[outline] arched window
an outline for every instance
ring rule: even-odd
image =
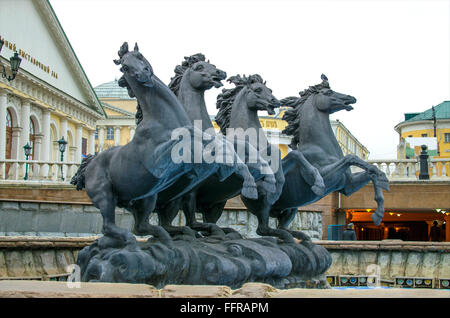
[[[13,122],[11,114],[9,109],[7,109],[6,120],[6,159],[11,159],[12,137],[12,134]]]
[[[33,121],[31,117],[30,119],[29,126],[29,143],[31,147],[31,160],[32,160],[36,159],[34,157],[35,150],[34,148],[35,142],[35,126]]]

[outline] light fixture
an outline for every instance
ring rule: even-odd
[[[438,213],[442,210],[440,209],[435,209],[437,213],[438,211]]]
[[[24,148],[24,152],[26,157],[26,170],[24,178],[24,180],[27,180],[28,178],[28,158],[31,154],[32,147],[30,146],[28,142],[27,143],[23,148]]]
[[[19,56],[17,52],[16,51],[12,57],[10,57],[10,63],[12,75],[11,76],[7,75],[5,66],[1,65],[2,67],[2,77],[7,79],[9,82],[15,79],[16,76],[18,72],[18,70],[22,60]],[[0,53],[4,44],[4,40],[0,39]]]
[[[64,140],[64,136],[62,136],[60,140],[57,141],[59,146],[59,149],[61,153],[61,162],[63,162],[63,155],[65,151],[67,143],[68,142]],[[63,165],[61,165],[61,177],[64,182],[63,169]]]
[[[399,217],[402,215],[399,213],[396,215]]]

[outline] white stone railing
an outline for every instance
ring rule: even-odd
[[[420,171],[420,164],[418,159],[379,159],[375,160],[368,160],[367,162],[376,166],[386,174],[389,180],[410,181],[418,180],[418,176]],[[450,158],[442,158],[438,159],[429,159],[428,162],[430,180],[440,181],[441,180],[450,180]]]
[[[21,160],[7,159],[0,161],[0,181],[22,181],[61,182],[68,183],[79,167],[81,163],[50,161],[47,162],[35,160]],[[367,162],[376,166],[382,171],[385,172],[389,180],[408,181],[416,181],[420,170],[419,161],[415,159],[379,159],[375,160],[368,160]],[[445,180],[450,181],[450,158],[442,158],[438,159],[428,159],[430,180],[436,180],[434,181]],[[360,168],[352,167],[353,172],[363,171]],[[28,163],[28,173],[27,180],[24,180],[27,165]],[[61,171],[62,166],[64,180],[62,180]]]
[[[58,182],[69,183],[72,177],[78,169],[81,163],[69,162],[46,161],[48,162],[33,160],[23,160],[7,159],[0,161],[0,181],[8,181],[33,182],[37,181],[44,182]],[[27,178],[25,181],[26,170],[27,172]]]

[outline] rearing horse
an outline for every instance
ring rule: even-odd
[[[283,160],[283,168],[286,180],[281,196],[272,208],[271,215],[278,216],[285,214],[285,227],[289,223],[298,207],[315,202],[331,192],[338,191],[348,196],[357,191],[371,181],[373,182],[377,207],[372,219],[376,225],[380,224],[384,214],[384,198],[382,189],[389,191],[389,183],[385,174],[376,167],[364,161],[355,155],[344,156],[330,125],[329,115],[340,110],[352,111],[356,99],[352,96],[331,91],[327,78],[322,76],[323,82],[300,92],[300,98],[290,97],[280,101],[285,105],[293,107],[283,117],[289,124],[283,132],[294,137],[290,147],[295,149],[288,154]],[[295,165],[289,158],[294,152],[299,152],[315,167],[319,170],[325,184],[324,194],[319,196],[311,190],[311,186],[306,183],[298,169],[294,169]],[[353,165],[362,168],[363,172],[352,173],[349,168]],[[305,235],[302,239],[308,239]]]
[[[225,154],[231,157],[231,163],[194,163],[195,148],[204,146],[201,141],[194,140],[195,130],[182,106],[168,87],[154,75],[152,67],[140,52],[136,44],[134,51],[128,51],[128,44],[124,43],[118,52],[120,59],[113,62],[120,64],[123,75],[119,81],[120,85],[128,88],[130,96],[136,96],[142,111],[143,121],[137,126],[134,138],[127,145],[114,147],[85,159],[71,182],[80,190],[84,187],[94,206],[100,209],[103,219],[103,234],[128,244],[135,242],[134,236],[127,230],[119,227],[115,224],[115,206],[124,207],[133,214],[135,221],[134,232],[139,235],[155,235],[170,242],[170,237],[163,228],[148,224],[148,216],[154,210],[157,200],[167,202],[176,199],[193,190],[203,182],[213,175],[222,181],[233,175],[240,177],[243,192],[250,197],[257,197],[256,184],[246,165],[236,155],[233,148],[224,143]],[[185,128],[190,134],[192,148],[188,149],[191,161],[175,163],[172,159],[172,151],[180,141],[172,139],[172,132],[179,127]]]
[[[195,125],[201,124],[201,130],[216,135],[206,106],[204,96],[205,91],[214,87],[218,88],[222,85],[221,81],[226,78],[226,73],[207,61],[202,53],[186,57],[182,63],[175,68],[176,75],[172,78],[169,87],[179,99],[191,121]],[[205,229],[219,234],[218,226],[213,226],[221,215],[227,200],[234,197],[240,193],[240,186],[230,178],[222,182],[213,181],[207,182],[201,187],[191,192],[183,198],[183,209],[186,219],[186,225],[197,230]],[[249,160],[249,152],[258,153],[256,149],[248,142],[241,140],[232,140],[235,150],[246,148],[248,152],[238,154],[248,167],[258,185],[257,189],[260,195],[274,192],[272,202],[278,198],[280,193],[276,193],[276,181],[268,164],[261,156],[257,156],[255,161]],[[161,225],[166,229],[174,230],[169,225],[174,217],[170,218],[170,213],[160,213]],[[202,213],[206,224],[197,222],[195,218],[196,211]],[[267,175],[262,179],[261,171],[267,171]],[[267,102],[271,102],[272,96],[266,96],[270,98]],[[216,138],[222,138],[220,133]],[[232,231],[228,227],[226,231]]]

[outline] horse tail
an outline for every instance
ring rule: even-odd
[[[90,154],[86,156],[88,157],[83,158],[83,159],[79,168],[75,174],[72,178],[70,182],[70,184],[75,185],[77,190],[81,190],[86,187],[85,186],[85,172],[86,168],[88,165],[96,155],[92,155]]]

